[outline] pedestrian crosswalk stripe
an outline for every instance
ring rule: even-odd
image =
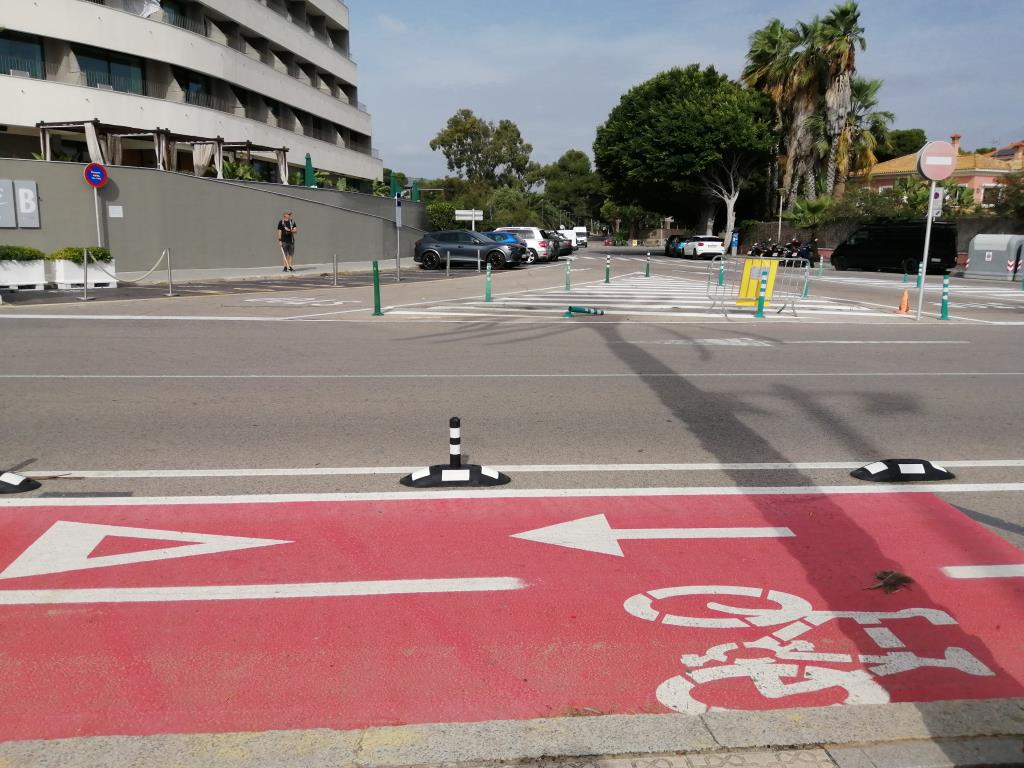
[[[504,297],[496,295],[491,303],[475,297],[441,301],[432,304],[390,308],[386,314],[422,317],[446,317],[543,318],[560,317],[569,303],[584,304],[605,310],[606,315],[660,317],[721,318],[723,314],[720,307],[713,307],[704,280],[673,276],[644,277],[641,273],[635,272],[618,277],[611,284],[598,281],[576,285],[570,293],[559,287],[529,290]],[[891,313],[885,312],[850,301],[827,298],[807,298],[797,305],[798,314],[826,317],[890,317]],[[751,307],[729,307],[729,316],[752,316],[755,310]]]

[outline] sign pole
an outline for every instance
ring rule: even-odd
[[[402,224],[402,206],[399,192],[396,196],[396,217],[395,221],[396,231],[396,281],[401,283],[400,246],[400,235]]]
[[[103,247],[103,243],[101,226],[100,203],[98,193],[98,187],[94,186],[93,190],[95,214],[97,234],[97,242],[99,247]]]
[[[922,316],[924,295],[926,287],[926,280],[932,225],[932,213],[934,201],[936,185],[936,181],[932,179],[930,187],[929,200],[927,215],[923,256],[921,266],[920,275],[921,283],[918,298],[918,305],[917,309],[916,320],[919,322]]]

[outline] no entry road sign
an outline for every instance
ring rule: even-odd
[[[956,162],[957,152],[951,143],[943,141],[934,141],[928,143],[919,151],[917,159],[917,169],[920,176],[932,181],[941,181],[950,177],[956,171]]]
[[[0,740],[102,735],[240,731],[532,718],[586,711],[617,713],[757,709],[901,701],[1023,696],[1024,557],[1012,546],[929,494],[898,495],[561,498],[94,507],[2,508],[0,527]],[[877,571],[910,575],[912,587],[891,593],[875,587]]]

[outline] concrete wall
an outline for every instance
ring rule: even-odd
[[[284,210],[292,210],[300,228],[297,244],[296,263],[329,263],[336,252],[341,262],[394,258],[395,252],[394,201],[357,193],[202,179],[190,175],[129,167],[111,167],[111,181],[100,193],[104,244],[111,246],[119,271],[149,270],[164,248],[171,248],[175,268],[221,268],[270,266],[281,262],[276,243],[276,224]],[[41,228],[37,230],[0,229],[0,244],[33,246],[48,252],[67,245],[94,245],[97,237],[92,193],[82,178],[83,164],[26,160],[0,159],[0,179],[36,180],[40,199]],[[425,206],[405,201],[403,205],[402,257],[412,257],[414,243],[425,227]],[[109,206],[121,206],[124,218],[109,218]]]
[[[976,234],[1020,234],[1023,228],[1009,219],[992,216],[960,217],[953,220],[957,224],[958,240],[958,251],[966,253],[970,241]],[[830,249],[835,247],[864,223],[841,222],[820,228],[817,233],[820,247]],[[741,247],[744,250],[755,241],[775,240],[778,232],[778,221],[752,223],[741,232]],[[788,222],[782,221],[782,241],[785,242],[794,237],[803,240],[810,236],[809,231],[798,229]]]

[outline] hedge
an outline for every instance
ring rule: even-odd
[[[83,260],[83,250],[88,250],[93,260],[104,262],[110,262],[112,258],[111,253],[109,249],[95,246],[68,246],[49,254],[45,258],[49,260],[67,260],[75,263],[81,265]]]
[[[27,261],[40,260],[46,258],[45,254],[41,251],[34,248],[23,246],[0,245],[0,261]]]

